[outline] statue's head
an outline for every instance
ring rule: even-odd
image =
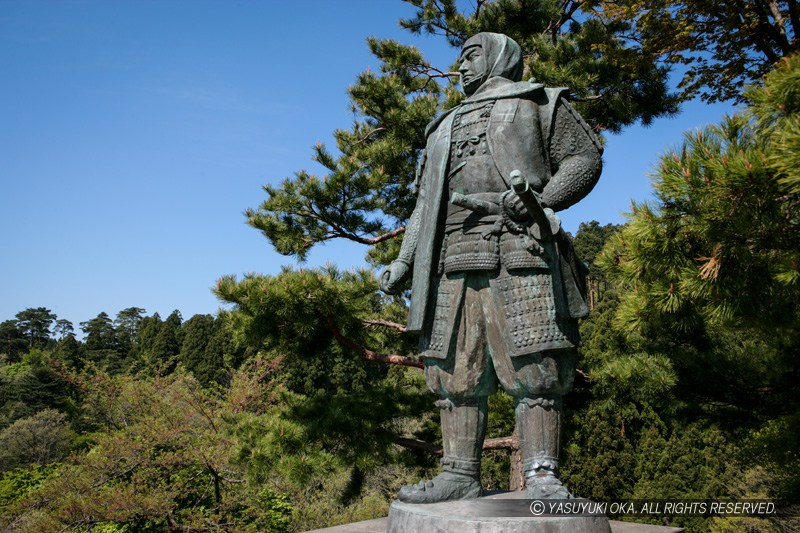
[[[464,43],[459,60],[460,64],[461,83],[464,93],[468,96],[476,92],[485,82],[494,77],[501,77],[514,81],[521,81],[523,68],[521,48],[514,40],[503,34],[484,32],[472,36]]]

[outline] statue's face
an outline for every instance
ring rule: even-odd
[[[480,86],[483,82],[488,69],[487,60],[480,45],[473,45],[464,49],[459,59],[461,63],[459,69],[461,81],[462,89],[467,96],[472,95]]]

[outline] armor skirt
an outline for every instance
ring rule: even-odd
[[[575,348],[579,342],[577,320],[558,314],[552,283],[552,277],[548,269],[515,270],[511,273],[502,268],[496,272],[477,271],[446,274],[435,279],[432,294],[436,300],[432,303],[433,319],[426,333],[421,339],[421,354],[426,364],[426,377],[429,388],[440,396],[453,397],[485,396],[495,391],[498,382],[510,394],[517,397],[548,394],[564,394],[571,388],[575,361]]]

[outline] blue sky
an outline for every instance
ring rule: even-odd
[[[414,9],[398,0],[205,1],[1,0],[0,5],[0,223],[3,244],[0,261],[0,322],[26,308],[44,306],[77,325],[104,311],[112,316],[125,307],[137,306],[164,316],[178,308],[186,319],[197,313],[214,313],[220,305],[209,289],[222,274],[273,273],[294,260],[277,254],[261,234],[244,223],[243,209],[257,206],[265,197],[261,185],[277,182],[303,168],[321,172],[310,159],[312,145],[319,141],[332,144],[331,133],[352,123],[346,91],[360,71],[377,64],[364,43],[368,36],[389,37],[418,46],[434,64],[446,69],[458,53],[436,38],[414,36],[398,27],[397,19],[410,16]],[[622,222],[631,200],[646,200],[650,192],[648,174],[659,154],[679,142],[683,131],[717,121],[731,106],[690,102],[678,118],[657,120],[650,128],[634,127],[607,139],[604,174],[589,198],[561,215],[567,229],[574,232],[581,221]],[[308,267],[332,262],[344,268],[362,266],[363,247],[335,242],[311,251]]]

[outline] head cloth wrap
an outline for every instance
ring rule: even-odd
[[[520,46],[511,38],[503,34],[484,32],[471,37],[463,44],[462,51],[469,47],[477,45],[481,47],[489,69],[481,81],[481,85],[493,77],[502,77],[515,82],[521,81],[523,71],[522,54]]]

